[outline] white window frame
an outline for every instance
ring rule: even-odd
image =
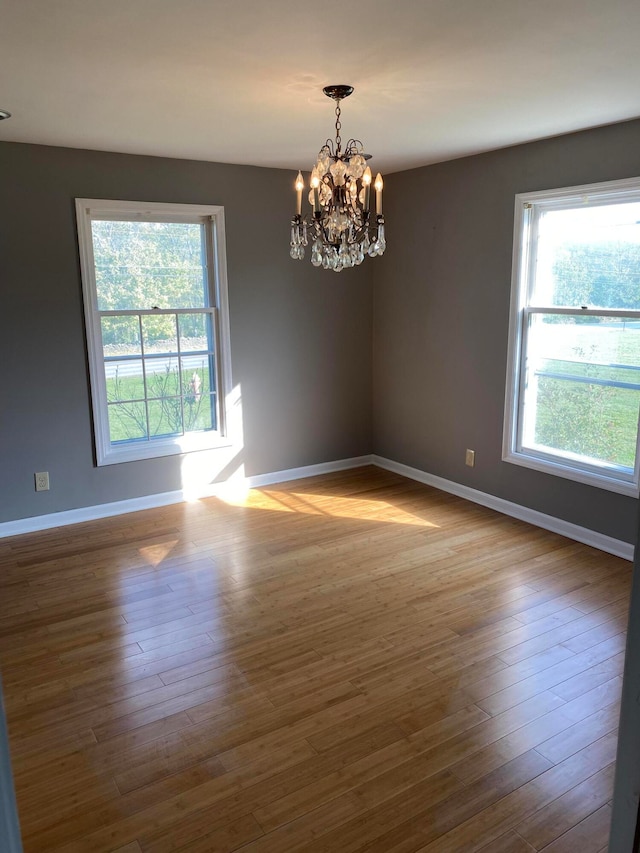
[[[231,444],[228,428],[227,401],[230,397],[232,388],[224,216],[224,207],[216,205],[198,205],[77,198],[76,210],[86,329],[97,466],[100,466],[227,446]],[[98,305],[91,224],[93,220],[158,221],[204,224],[207,261],[209,312],[213,315],[217,413],[217,429],[112,445],[110,439],[102,338],[101,317],[113,314],[126,314],[126,311],[100,311]],[[132,310],[130,314],[172,314],[189,313],[189,309]]]
[[[622,180],[535,192],[517,194],[515,200],[514,232],[510,315],[502,458],[505,461],[634,497],[639,495],[640,469],[640,427],[638,432],[634,473],[608,466],[587,463],[578,456],[549,454],[522,446],[522,433],[526,371],[526,346],[530,315],[536,313],[624,317],[640,319],[640,311],[536,305],[531,298],[534,282],[535,252],[530,251],[536,240],[538,215],[545,210],[579,208],[589,205],[600,205],[640,200],[640,177]]]

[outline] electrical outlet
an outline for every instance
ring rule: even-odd
[[[470,467],[474,467],[475,463],[475,451],[467,448],[465,458],[465,464]]]
[[[36,472],[34,476],[35,478],[35,487],[36,491],[44,491],[49,490],[50,486],[49,479],[49,472]]]

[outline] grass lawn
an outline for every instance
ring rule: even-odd
[[[111,376],[106,381],[109,410],[110,439],[112,443],[129,440],[139,440],[154,436],[179,435],[185,432],[216,428],[216,399],[211,387],[208,360],[202,359],[202,366],[195,369],[191,366],[181,371],[182,385],[182,401],[181,397],[180,376],[178,370],[169,368],[147,373],[146,379],[148,407],[145,407],[145,382],[142,372]]]
[[[553,356],[540,358],[536,364],[537,384],[535,378],[528,394],[535,393],[535,425],[533,429],[535,444],[580,455],[632,469],[635,463],[640,403],[640,390],[579,381],[585,379],[640,385],[640,334],[640,330],[616,325],[549,324],[539,323],[536,330],[538,352]],[[551,373],[559,376],[576,377],[576,381],[543,375]]]

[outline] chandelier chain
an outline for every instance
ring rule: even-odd
[[[336,154],[339,154],[341,147],[341,137],[340,133],[341,127],[341,123],[340,119],[341,115],[340,100],[338,100],[336,104],[335,112],[336,116],[336,121],[335,125],[336,133]]]

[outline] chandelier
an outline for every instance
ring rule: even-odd
[[[303,176],[299,170],[295,183],[297,195],[297,210],[291,222],[290,256],[294,259],[303,259],[306,245],[311,244],[311,264],[338,272],[362,263],[366,255],[373,257],[383,254],[386,247],[382,209],[383,177],[378,173],[375,180],[376,204],[375,222],[370,211],[372,173],[366,162],[371,156],[364,153],[363,145],[359,140],[349,139],[343,151],[341,135],[341,101],[353,92],[353,87],[345,85],[331,85],[323,89],[325,94],[336,102],[335,143],[329,138],[319,151],[317,160],[311,172],[309,200],[312,210],[311,216],[302,215]]]

